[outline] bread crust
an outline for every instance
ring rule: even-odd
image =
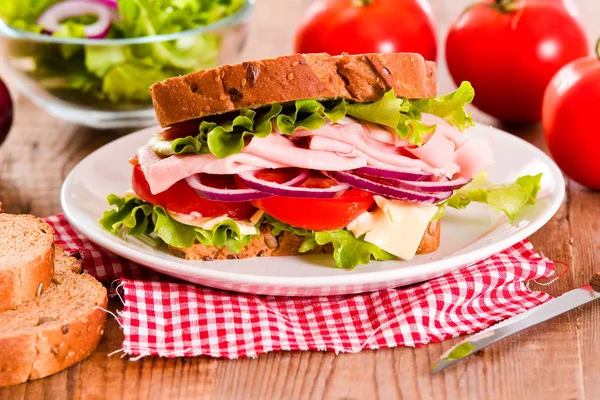
[[[18,224],[19,229],[39,230],[41,237],[37,246],[33,249],[28,250],[28,254],[20,255],[28,260],[21,263],[11,263],[9,267],[0,265],[0,312],[12,309],[25,302],[33,300],[49,287],[54,271],[54,246],[53,241],[54,231],[47,223],[31,215],[20,215],[0,214],[0,228],[10,230],[15,234],[21,234],[21,232],[14,232],[14,225]],[[13,250],[13,257],[19,257],[18,250]],[[33,250],[37,254],[31,254]]]
[[[422,98],[435,96],[436,86],[435,63],[427,61],[419,54],[409,53],[371,54],[331,56],[325,53],[315,54],[298,54],[222,66],[164,80],[153,85],[150,90],[157,118],[160,124],[165,127],[181,122],[224,113],[244,108],[254,108],[265,105],[305,99],[325,99],[342,98],[362,102],[375,101],[381,98],[385,92],[393,88],[397,96],[409,98]]]
[[[303,237],[285,231],[281,233],[276,237],[272,234],[271,226],[267,225],[262,225],[260,235],[254,238],[250,244],[243,247],[239,253],[233,254],[225,247],[221,248],[214,246],[207,246],[197,242],[193,247],[187,249],[181,248],[170,247],[169,251],[174,255],[188,260],[207,261],[229,259],[242,259],[256,257],[291,256],[295,255],[316,254],[322,253],[327,254],[333,253],[333,248],[330,244],[323,246],[316,246],[311,252],[300,253],[299,249],[303,242]],[[423,254],[433,252],[439,247],[440,241],[440,220],[429,223],[418,247],[417,254]]]
[[[49,291],[29,305],[27,312],[31,312],[32,304],[37,311],[38,325],[33,327],[28,326],[13,332],[0,331],[0,387],[22,383],[30,379],[37,379],[53,374],[82,360],[91,354],[98,345],[104,330],[106,315],[102,308],[106,309],[108,300],[106,289],[90,275],[77,273],[81,264],[75,259],[66,255],[63,250],[57,247],[56,263],[57,271]],[[75,298],[70,301],[80,301],[86,312],[60,319],[54,319],[44,314],[43,303],[48,297],[52,290],[57,290],[60,285],[70,286],[74,284],[86,286],[85,294],[99,301],[85,300]],[[12,313],[10,318],[19,318],[20,310],[28,305],[28,303],[6,313]]]

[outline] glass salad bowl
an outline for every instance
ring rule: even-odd
[[[18,89],[40,107],[59,118],[83,125],[101,129],[152,125],[156,122],[148,88],[153,84],[166,78],[237,61],[245,40],[254,0],[245,0],[240,8],[232,14],[211,24],[179,32],[127,38],[110,38],[96,39],[65,37],[44,34],[18,29],[10,25],[0,17],[0,56],[8,76]]]

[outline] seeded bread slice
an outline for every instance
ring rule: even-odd
[[[233,254],[225,247],[221,248],[214,246],[209,246],[198,243],[189,249],[170,247],[171,254],[189,260],[200,260],[207,261],[227,259],[240,259],[256,257],[291,256],[293,255],[314,254],[322,253],[329,254],[333,253],[333,248],[330,244],[323,246],[318,246],[310,252],[300,254],[299,249],[303,242],[303,237],[287,232],[280,233],[277,237],[272,234],[270,226],[266,224],[261,227],[260,235],[252,239],[251,243],[243,247],[240,252]],[[440,243],[440,222],[438,220],[429,224],[417,250],[417,254],[424,254],[437,250]]]
[[[105,288],[90,275],[80,274],[81,268],[79,261],[66,255],[63,250],[57,247],[56,256],[56,272],[49,287],[43,295],[30,302],[22,304],[18,308],[0,313],[0,386],[19,384],[28,380],[41,378],[57,372],[82,360],[91,354],[96,348],[103,333],[106,316],[105,312],[96,307],[107,308],[107,293]]]
[[[54,271],[54,249],[53,238],[54,232],[50,226],[36,217],[29,215],[20,215],[0,214],[0,312],[14,308],[23,303],[34,299],[49,287]]]
[[[422,98],[435,96],[436,86],[435,63],[427,61],[419,54],[409,53],[375,54],[331,56],[325,53],[317,54],[298,54],[222,66],[164,80],[153,85],[150,89],[157,118],[160,124],[165,127],[181,122],[224,113],[244,108],[254,108],[265,105],[305,99],[327,99],[342,98],[362,102],[377,101],[387,91],[393,88],[398,96],[408,98]]]

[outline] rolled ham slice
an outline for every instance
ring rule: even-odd
[[[436,125],[436,132],[442,133],[445,137],[454,142],[456,148],[458,148],[467,142],[470,139],[466,136],[456,128],[451,125],[444,119],[440,117],[430,114],[423,113],[420,121],[428,125]]]
[[[342,171],[356,169],[367,165],[366,160],[359,157],[347,157],[336,154],[335,151],[327,151],[306,149],[297,147],[287,137],[272,134],[265,138],[258,138],[254,137],[248,145],[244,148],[243,152],[275,162],[282,162],[294,167],[327,171]]]
[[[401,149],[389,146],[388,145],[385,151],[381,150],[381,143],[371,139],[362,125],[358,123],[343,125],[325,125],[315,130],[311,131],[312,136],[319,136],[353,145],[355,149],[368,157],[367,163],[374,166],[378,163],[383,163],[393,165],[400,167],[407,167],[420,168],[425,171],[435,173],[436,169],[423,161],[418,159],[408,157],[400,154]]]
[[[483,138],[473,138],[469,140],[454,153],[454,161],[460,168],[460,175],[463,177],[472,178],[479,172],[494,163],[490,141]]]
[[[421,160],[434,167],[439,168],[445,167],[453,162],[454,158],[455,144],[440,132],[436,130],[427,140],[423,145],[419,147],[407,148],[407,150]]]
[[[334,152],[346,156],[352,154],[354,150],[354,146],[343,142],[323,137],[317,136],[312,136],[309,143],[309,149],[313,150],[328,151]]]

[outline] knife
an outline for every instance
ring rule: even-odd
[[[593,276],[589,284],[568,292],[544,304],[499,323],[476,334],[471,336],[467,339],[446,352],[432,367],[431,373],[435,374],[494,343],[528,328],[554,318],[574,309],[600,298],[600,272]]]

